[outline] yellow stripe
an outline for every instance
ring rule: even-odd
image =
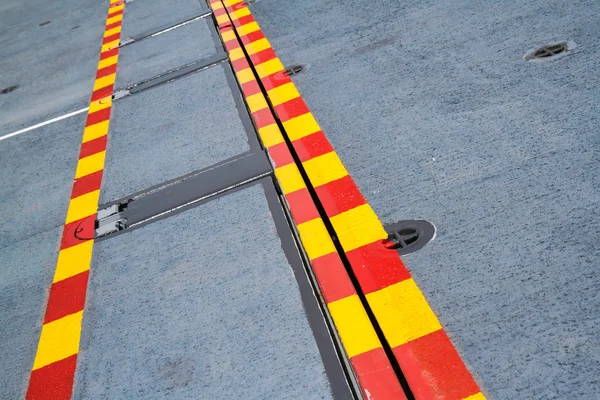
[[[433,312],[427,303],[423,295],[415,283],[411,278],[372,293],[366,295],[367,300],[372,309],[375,316],[380,325],[385,336],[391,347],[393,348],[441,329],[441,326]]]
[[[232,19],[238,19],[251,14],[249,9],[247,8],[249,7],[244,7],[237,10],[230,14],[232,17]]]
[[[259,129],[258,130],[259,134],[264,146],[268,148],[281,143],[285,141],[276,123],[275,123]]]
[[[102,45],[101,52],[103,52],[114,49],[118,47],[120,43],[120,40],[118,39],[111,42]]]
[[[104,36],[105,38],[121,32],[121,26],[118,26],[116,27],[105,31]]]
[[[255,66],[258,75],[261,79],[265,77],[284,70],[284,66],[283,65],[278,58],[276,58],[264,62]]]
[[[235,61],[237,60],[245,57],[244,53],[242,49],[238,47],[229,51],[229,57],[231,61]]]
[[[75,198],[70,201],[66,219],[66,223],[69,223],[96,214],[98,205],[100,191],[96,190]]]
[[[388,236],[374,212],[368,204],[364,204],[330,218],[339,240],[343,248],[347,252],[379,240],[383,240]]]
[[[284,194],[288,194],[296,191],[306,187],[301,175],[298,169],[294,163],[289,164],[275,169],[275,174],[277,178],[282,190]]]
[[[241,85],[242,84],[247,83],[255,80],[255,78],[251,68],[247,68],[245,69],[235,73],[236,74]]]
[[[109,66],[116,64],[118,60],[118,55],[115,55],[99,61],[98,68],[98,70],[102,69]]]
[[[259,110],[261,110],[268,107],[268,105],[262,93],[257,93],[246,98],[246,101],[251,112],[255,112]]]
[[[90,240],[62,250],[59,253],[56,269],[53,282],[57,282],[76,275],[85,271],[89,270],[92,256],[93,240]]]
[[[230,23],[230,21],[227,15],[228,14],[224,14],[216,16],[216,20],[219,25],[222,24]]]
[[[114,84],[116,78],[116,74],[114,73],[109,75],[96,79],[93,90],[97,90],[104,87]]]
[[[245,46],[247,51],[248,55],[252,55],[264,50],[271,48],[270,44],[266,38],[262,38],[258,40],[253,42]]]
[[[83,311],[81,311],[43,325],[37,352],[34,363],[33,370],[38,369],[50,364],[64,359],[77,353],[79,349],[79,344]]]
[[[333,151],[303,162],[304,167],[310,180],[314,187],[318,187],[349,175],[336,153]]]
[[[88,114],[95,112],[111,107],[112,103],[112,96],[108,96],[101,99],[91,102],[89,107]]]
[[[106,25],[109,25],[122,20],[123,16],[122,14],[109,18],[107,18],[106,23]]]
[[[214,11],[215,10],[216,10],[224,8],[224,7],[220,1],[215,1],[217,2],[211,2],[210,4]]]
[[[254,21],[252,21],[238,28],[238,29],[240,36],[247,35],[254,32],[259,31],[260,29],[259,25]],[[247,10],[247,8],[244,9]]]
[[[300,95],[295,86],[292,82],[290,82],[272,89],[267,92],[273,106],[276,106],[299,97]]]
[[[244,1],[242,0],[225,0],[225,4],[231,6],[235,5],[236,4],[241,3]]]
[[[106,151],[102,151],[97,153],[81,159],[78,161],[75,178],[79,178],[85,176],[103,169]]]
[[[311,261],[319,257],[335,252],[336,250],[331,238],[323,222],[319,217],[303,223],[297,226],[300,237],[302,241],[302,245]]]
[[[107,135],[109,127],[109,120],[106,120],[93,125],[87,126],[84,131],[82,142],[83,143],[90,141],[103,136]]]
[[[379,340],[357,295],[352,295],[328,304],[328,308],[333,319],[347,354],[349,358],[366,352],[381,347]]]
[[[282,123],[291,141],[293,141],[304,137],[319,131],[321,130],[318,124],[311,113],[307,113],[300,116],[291,119]]]
[[[235,32],[232,30],[224,32],[221,33],[223,41],[226,42],[231,40],[235,40],[236,38]]]
[[[468,397],[466,398],[461,399],[463,400],[486,400],[485,396],[480,392],[476,394]]]

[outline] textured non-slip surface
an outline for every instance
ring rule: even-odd
[[[282,249],[262,188],[252,186],[164,220],[96,244],[83,327],[81,350],[75,388],[75,398],[129,398],[152,399],[227,398],[328,399],[331,395],[322,362],[304,312],[296,282]]]
[[[519,2],[419,1],[397,2],[384,0],[369,2],[258,2],[250,8],[284,64],[305,63],[308,69],[292,78],[363,193],[384,223],[420,217],[437,225],[437,239],[422,250],[404,259],[462,356],[489,394],[496,398],[593,398],[599,395],[596,376],[600,372],[597,293],[600,281],[595,270],[599,260],[597,237],[599,195],[597,113],[599,103],[597,1],[570,2],[548,1]],[[570,54],[555,61],[531,63],[521,59],[528,50],[558,40],[572,40],[578,47]]]

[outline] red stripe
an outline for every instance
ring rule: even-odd
[[[247,45],[255,41],[265,38],[264,33],[260,30],[256,31],[255,31],[248,34],[240,35],[240,39],[244,45]]]
[[[77,354],[69,357],[36,370],[32,371],[28,389],[26,396],[26,400],[70,400],[71,397],[75,371],[77,362]]]
[[[244,57],[234,61],[231,61],[232,66],[235,71],[241,71],[247,68],[250,68],[250,66],[246,58]]]
[[[315,188],[317,194],[323,205],[328,216],[332,217],[366,203],[366,201],[357,187],[355,183],[349,175]]]
[[[281,104],[274,107],[277,115],[282,122],[286,121],[299,116],[309,113],[310,111],[302,97],[298,97]]]
[[[282,70],[266,77],[261,78],[261,82],[267,91],[285,84],[292,82],[290,78],[286,75],[283,69]]]
[[[235,40],[230,40],[224,43],[225,48],[230,52],[233,50],[241,47],[237,39],[233,39]]]
[[[117,64],[115,62],[115,64],[108,66],[97,71],[96,78],[96,79],[116,73],[117,68]]]
[[[107,19],[109,19],[119,15],[123,14],[123,10],[121,9],[122,10],[115,11],[107,15]],[[111,5],[110,8],[114,7],[114,5]]]
[[[119,50],[118,48],[114,48],[116,49],[107,50],[103,52],[101,52],[100,56],[100,60],[102,60],[117,55]]]
[[[328,304],[355,294],[356,292],[341,260],[336,251],[335,252],[319,257],[311,261],[312,266],[320,288],[325,300]]]
[[[75,198],[93,191],[99,190],[101,186],[103,170],[95,172],[76,179],[73,185],[72,193],[71,194],[71,198]]]
[[[252,113],[252,117],[255,122],[255,124],[258,129],[275,123],[275,120],[269,107],[262,109]]]
[[[294,162],[293,158],[285,142],[283,142],[276,145],[272,146],[268,149],[269,156],[271,159],[275,167],[281,167],[290,164]]]
[[[82,144],[79,156],[80,159],[100,152],[106,150],[107,134],[97,138],[93,140],[86,142]]]
[[[237,3],[232,6],[229,6],[228,8],[234,11],[241,9],[246,7],[246,4],[243,2],[239,2],[241,3]]]
[[[241,17],[238,19],[233,19],[234,26],[238,27],[238,28],[249,23],[254,22],[255,22],[255,20],[252,15],[249,15]]]
[[[272,48],[268,48],[251,55],[250,54],[250,58],[253,64],[256,66],[264,62],[277,58],[276,54]]]
[[[350,358],[351,363],[360,383],[365,399],[391,400],[394,399],[407,399],[391,366],[383,349],[377,348]],[[437,399],[437,397],[432,397],[429,399]]]
[[[105,32],[111,29],[113,29],[117,27],[121,26],[122,22],[122,20],[121,20],[105,26]]]
[[[95,231],[95,222],[96,216],[95,214],[64,225],[63,230],[63,236],[62,236],[60,249],[62,250],[87,241],[94,237]]]
[[[387,249],[382,242],[378,241],[347,252],[346,254],[363,292],[366,294],[379,290],[410,278],[411,276],[395,250]]]
[[[395,355],[416,399],[440,399],[457,400],[466,398],[479,392],[480,390],[447,336],[442,329],[392,349]]]
[[[52,285],[45,315],[44,324],[48,323],[66,316],[83,310],[85,302],[85,297],[87,286],[89,271],[86,271],[79,274],[55,283]]]
[[[285,197],[289,207],[289,209],[296,224],[297,225],[301,224],[319,217],[320,216],[306,187],[285,195]]]
[[[256,80],[252,80],[252,81],[242,84],[242,90],[245,96],[248,97],[250,96],[261,92],[260,86]]]
[[[96,124],[103,121],[110,119],[111,110],[111,106],[106,108],[89,114],[86,120],[86,127],[92,125]]]
[[[106,44],[116,40],[119,40],[120,38],[120,32],[115,34],[114,34],[110,36],[104,38],[102,44]]]
[[[217,16],[225,15],[227,13],[225,9],[223,8],[219,8],[221,9],[214,9],[213,12],[214,15]]]
[[[91,100],[91,101],[95,101],[111,95],[113,94],[113,90],[114,84],[110,84],[110,85],[104,87],[96,90],[92,93]]]
[[[323,132],[319,131],[318,132],[311,134],[300,139],[295,140],[292,144],[302,163],[303,162],[324,154],[330,153],[334,150],[330,143],[327,139]]]

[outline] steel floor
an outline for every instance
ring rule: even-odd
[[[306,70],[292,78],[369,203],[386,224],[408,219],[426,219],[437,227],[437,237],[421,251],[402,257],[465,361],[490,396],[499,399],[586,399],[600,396],[596,378],[600,371],[599,296],[600,279],[597,270],[600,254],[597,243],[599,194],[597,109],[600,104],[597,42],[600,38],[597,26],[598,2],[588,1],[569,3],[542,0],[530,2],[408,1],[379,0],[370,2],[258,2],[250,9],[284,64],[306,63]],[[539,63],[524,62],[523,57],[529,49],[562,39],[575,42],[577,48],[564,57]]]

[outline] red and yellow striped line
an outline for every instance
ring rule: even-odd
[[[213,0],[211,5],[234,70],[239,81],[253,120],[259,132],[261,139],[268,148],[270,157],[289,203],[300,202],[301,207],[291,206],[290,210],[295,220],[303,220],[307,222],[299,232],[304,243],[313,234],[318,245],[307,249],[307,254],[313,264],[318,282],[347,354],[358,378],[359,383],[367,398],[380,399],[402,399],[406,398],[379,340],[346,271],[323,222],[320,217],[289,151],[286,146],[273,146],[283,142],[283,137],[270,110],[247,60],[236,37],[227,14],[220,0]]]
[[[117,65],[123,8],[123,0],[110,0],[99,63],[85,127],[72,192],[65,223],[53,282],[51,286],[40,338],[30,378],[26,399],[30,400],[39,399],[66,400],[71,398],[80,339],[82,319],[93,246],[94,226],[97,210],[106,149],[106,145],[112,102],[112,95]]]
[[[458,399],[481,400],[485,398],[444,331],[420,290],[395,251],[384,247],[387,234],[378,218],[362,195],[306,105],[296,87],[284,72],[284,68],[243,0],[210,0],[226,48],[261,138],[275,167],[275,172],[296,224],[304,247],[309,257],[346,351],[352,362],[367,396],[373,398],[402,398],[392,394],[394,389],[375,394],[374,390],[391,387],[391,369],[383,360],[385,356],[354,291],[329,236],[272,115],[248,62],[252,64],[298,157],[328,216],[371,308],[414,394],[417,399]],[[370,376],[368,382],[361,375],[366,364],[372,373],[380,361],[386,372],[385,377]],[[250,60],[246,59],[235,32],[239,37]]]

